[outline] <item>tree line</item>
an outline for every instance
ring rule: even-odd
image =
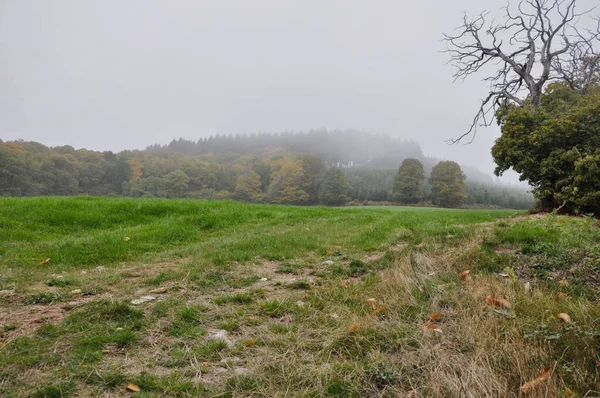
[[[341,205],[347,203],[382,202],[415,203],[397,195],[394,179],[398,173],[394,170],[355,165],[351,167],[337,167],[337,163],[328,163],[314,154],[296,153],[280,148],[267,148],[251,153],[222,152],[202,154],[198,153],[144,150],[113,152],[100,152],[83,149],[76,150],[70,146],[48,147],[36,142],[14,141],[0,142],[0,195],[9,196],[66,195],[85,195],[212,199],[234,199],[249,202],[306,205]],[[432,202],[442,206],[481,205],[516,208],[529,208],[532,203],[527,191],[492,185],[484,185],[467,181],[463,179],[461,201],[450,203],[438,201],[437,187],[428,180],[421,181],[421,203]]]

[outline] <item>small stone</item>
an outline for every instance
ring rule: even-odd
[[[333,265],[334,263],[335,262],[331,260],[327,260],[323,262],[320,264],[324,266],[330,265]]]
[[[260,281],[263,282],[269,281],[268,280],[268,278],[260,278]]]
[[[156,298],[153,296],[142,296],[141,298],[135,299],[131,301],[131,304],[135,305],[139,305],[147,302],[154,301]]]
[[[60,280],[64,279],[65,278],[61,275],[58,275],[54,278]]]
[[[305,306],[305,302],[301,301],[297,301],[296,304],[298,307],[302,307]]]
[[[71,294],[81,294],[82,292],[82,290],[80,289],[75,289],[71,291]]]
[[[86,275],[86,271],[81,271],[81,275]]]
[[[104,272],[106,271],[106,267],[102,266],[98,266],[97,268],[96,266],[96,271],[99,272]]]
[[[62,309],[68,311],[73,309],[77,307],[78,305],[78,303],[73,301],[65,303],[61,307]]]
[[[235,344],[228,338],[228,334],[226,330],[218,329],[220,330],[215,330],[210,332],[208,338],[212,339],[213,340],[219,340],[223,341],[228,345],[226,346],[231,347]]]

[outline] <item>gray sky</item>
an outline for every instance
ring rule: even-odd
[[[463,10],[474,14],[485,8],[496,10],[505,2],[468,0],[375,1],[193,0],[0,0],[0,139],[22,138],[52,145],[69,145],[99,150],[143,149],[147,144],[164,143],[181,136],[195,140],[209,134],[262,131],[307,130],[313,128],[355,128],[418,140],[426,155],[455,160],[490,173],[494,170],[490,149],[500,130],[496,127],[481,130],[473,145],[449,146],[443,141],[466,130],[487,87],[475,77],[464,83],[452,83],[453,68],[446,63],[441,36],[460,24]]]

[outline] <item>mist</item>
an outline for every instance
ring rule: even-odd
[[[453,68],[448,65],[441,34],[459,25],[465,9],[474,14],[486,7],[496,10],[500,3],[465,0],[450,2],[425,1],[408,4],[389,0],[375,3],[336,1],[218,1],[105,0],[100,2],[72,0],[2,0],[0,8],[0,138],[34,140],[51,146],[63,145],[100,150],[140,149],[155,143],[165,144],[178,137],[194,140],[211,135],[259,132],[305,131],[312,129],[356,129],[418,142],[427,156],[453,160],[491,174],[494,166],[489,150],[499,133],[497,126],[480,130],[473,144],[449,146],[445,141],[465,132],[487,87],[476,79],[453,84]],[[507,174],[504,181],[516,181],[515,174]]]

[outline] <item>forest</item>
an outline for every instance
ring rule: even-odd
[[[430,205],[435,202],[429,177],[432,169],[440,160],[423,156],[419,143],[351,130],[317,130],[303,133],[217,135],[194,141],[179,139],[165,145],[152,145],[143,150],[112,152],[101,152],[64,146],[51,147],[35,142],[18,141],[0,142],[0,196],[77,195],[183,198],[208,199],[233,199],[251,202],[307,205],[323,204],[327,205],[385,203],[410,203],[399,199],[394,190],[394,179],[402,162],[406,159],[416,159],[423,165],[424,173],[420,188],[422,194],[416,203]],[[462,166],[467,179],[457,188],[465,194],[461,200],[451,206],[492,207],[527,209],[533,206],[533,197],[525,189],[495,182],[491,177],[475,169]]]

